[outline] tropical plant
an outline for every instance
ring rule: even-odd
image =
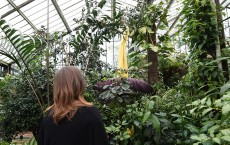
[[[0,127],[1,133],[2,131],[2,136],[5,141],[11,142],[11,141],[14,137],[18,133],[29,131],[32,131],[35,138],[37,139],[38,135],[39,126],[41,121],[43,117],[43,113],[41,110],[32,90],[31,90],[29,85],[25,79],[25,73],[24,75],[20,75],[9,77],[9,78],[5,80],[4,85],[1,89],[0,96],[2,99]],[[46,78],[46,72],[44,68],[38,67],[39,68],[33,67],[35,68],[29,68],[34,71],[34,76],[38,79],[39,91],[44,92],[45,92],[47,91],[46,84],[47,83]],[[47,104],[47,100],[46,96],[48,96],[44,93],[42,95],[42,96],[46,104]],[[52,87],[52,78],[49,80],[51,85]],[[52,96],[52,92],[49,93],[50,97]],[[50,72],[52,72],[52,69],[50,69]]]
[[[106,2],[106,1],[102,0],[101,2],[96,5],[92,4],[93,6],[88,10],[86,14],[83,14],[82,19],[83,20],[78,22],[81,26],[76,30],[76,34],[73,39],[70,43],[74,48],[76,61],[76,65],[77,65],[81,66],[81,70],[87,75],[88,72],[93,71],[97,71],[98,73],[102,71],[102,68],[107,66],[105,63],[100,60],[100,56],[105,54],[105,52],[101,46],[102,45],[103,45],[105,41],[109,41],[114,37],[120,33],[120,29],[122,25],[122,12],[118,12],[114,17],[111,17],[107,15],[102,15],[101,11]]]
[[[0,54],[1,54],[11,59],[11,61],[15,63],[21,71],[21,72],[25,72],[29,74],[28,76],[25,76],[25,78],[30,85],[30,88],[33,90],[34,96],[39,104],[42,110],[45,105],[44,102],[43,98],[41,97],[41,93],[37,88],[37,82],[30,68],[31,67],[30,62],[35,59],[40,55],[37,54],[41,53],[42,49],[41,47],[42,43],[38,38],[32,36],[26,35],[21,34],[20,32],[12,28],[7,24],[5,20],[0,19],[0,27],[5,35],[5,37],[0,38]]]
[[[230,96],[230,92],[228,92],[219,99],[213,100],[209,97],[202,98],[204,99],[199,99],[195,101],[188,105],[192,105],[194,107],[190,112],[195,119],[196,117],[196,122],[194,123],[196,130],[196,131],[192,133],[190,137],[197,145],[200,144],[206,145],[207,144],[221,144],[226,145],[230,143]]]
[[[33,138],[28,141],[26,141],[21,145],[37,145],[37,143],[35,139],[36,138]]]
[[[214,60],[219,59],[220,55],[218,51],[219,41],[218,43],[219,37],[219,30],[217,26],[218,25],[217,20],[217,15],[216,11],[215,2],[209,0],[197,1],[193,2],[186,0],[183,2],[188,5],[188,8],[184,9],[182,12],[184,16],[181,21],[185,23],[187,27],[182,27],[184,36],[183,40],[189,47],[190,53],[189,60],[189,68],[188,72],[189,72],[188,76],[190,84],[190,88],[193,92],[193,94],[197,94],[198,92],[203,91],[207,94],[215,96],[220,92],[218,87],[225,83],[229,79],[224,76],[225,72],[223,71],[224,65],[221,66],[220,60],[213,63],[208,63]]]
[[[132,38],[132,44],[137,48],[136,52],[137,54],[145,52],[146,53],[147,52],[148,57],[147,63],[148,61],[148,81],[152,83],[154,82],[155,83],[159,81],[158,70],[157,65],[158,67],[158,51],[164,49],[160,49],[161,47],[160,43],[157,43],[156,38],[157,40],[157,30],[160,29],[164,29],[166,28],[168,24],[166,18],[167,14],[167,10],[163,8],[163,4],[162,2],[157,5],[144,1],[138,1],[138,3],[136,7],[128,11],[126,15],[127,15],[127,21],[130,31],[130,38]],[[160,41],[164,39],[166,35],[161,35],[163,36],[158,36]],[[159,22],[159,24],[158,25],[155,23]]]
[[[181,80],[183,76],[187,74],[187,65],[188,65],[186,61],[185,60],[186,55],[184,54],[173,53],[173,54],[165,56],[159,56],[159,70],[162,76],[163,82],[167,87],[172,87],[177,85]]]

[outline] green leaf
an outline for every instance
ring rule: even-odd
[[[160,132],[160,122],[158,118],[153,114],[151,116],[151,121],[154,129],[155,127],[156,131]]]
[[[94,9],[92,12],[92,13],[95,18],[98,14],[98,12]]]
[[[201,44],[197,46],[199,47],[197,48],[201,49],[203,46],[203,44]]]
[[[9,58],[15,63],[16,63],[19,68],[21,68],[22,67],[19,62],[19,61],[16,57],[15,55],[11,54],[8,52],[7,52],[0,50],[0,54],[1,54]]]
[[[151,112],[149,111],[145,113],[143,119],[142,118],[142,123],[145,123],[149,118],[151,114]]]
[[[92,19],[88,17],[86,20],[86,21],[88,24],[92,24],[93,22],[93,20]]]
[[[201,142],[196,142],[198,143],[193,143],[193,145],[200,145]]]
[[[153,109],[154,103],[155,102],[151,101],[149,103],[149,109]]]
[[[200,137],[196,135],[192,135],[190,138],[194,140],[201,141],[201,138]]]
[[[139,127],[140,123],[140,122],[135,120],[134,123],[135,125]]]
[[[10,39],[13,35],[14,34],[16,33],[14,32],[18,32],[14,29],[12,29],[9,34],[8,36]]]
[[[146,29],[148,33],[154,33],[154,31],[151,31],[153,30],[149,27],[146,28]]]
[[[12,36],[14,37],[9,40],[14,43],[14,40],[19,37],[19,39],[21,35],[20,34],[16,34],[18,35]]]
[[[4,32],[5,34],[7,30],[11,28],[10,27],[9,25],[4,25],[2,28],[2,29]]]
[[[122,89],[126,91],[127,90],[128,90],[130,86],[128,84],[124,84],[123,86],[122,84]]]
[[[195,135],[193,135],[189,138],[203,142],[207,141],[209,138],[207,135],[203,134],[199,134],[199,136]]]
[[[0,19],[0,26],[5,23],[6,23],[6,21],[2,19]]]
[[[205,115],[212,110],[212,108],[208,108],[206,109],[202,112],[203,117]]]
[[[226,141],[230,142],[230,136],[223,136],[220,138]]]
[[[223,104],[222,110],[222,114],[225,115],[229,114],[230,112],[230,104],[225,104],[224,106]]]
[[[111,94],[109,90],[103,92],[98,96],[102,99],[108,99]]]
[[[221,144],[221,142],[219,138],[212,138],[213,141],[218,144]]]
[[[158,52],[159,48],[156,46],[152,44],[150,44],[151,51],[152,49],[154,52]]]
[[[214,63],[219,62],[223,60],[229,60],[230,58],[230,57],[220,57],[216,59],[205,64],[205,65],[209,65]]]
[[[220,130],[220,131],[222,134],[228,136],[226,135],[230,136],[230,129],[223,129],[225,130]]]
[[[177,118],[174,122],[173,120],[173,123],[180,124],[182,123],[182,119],[181,118]]]
[[[141,27],[139,30],[140,33],[145,34],[146,34],[146,29],[147,31],[146,27]]]
[[[221,87],[220,93],[222,94],[226,92],[228,89],[229,91],[230,85],[230,81],[229,81]]]
[[[204,125],[200,130],[201,133],[207,132],[209,128],[215,124],[213,121],[206,121],[208,122],[202,123]]]
[[[201,104],[204,105],[206,101],[207,97],[206,97],[204,98],[200,101]]]
[[[98,7],[102,8],[105,4],[106,2],[106,0],[102,0],[98,3]]]
[[[209,96],[208,99],[206,102],[207,106],[211,106],[212,105],[211,98]]]
[[[208,128],[208,133],[212,133],[218,131],[220,127],[220,125],[216,125],[212,126],[209,130]]]
[[[190,110],[190,114],[193,114],[197,108],[196,106],[195,108],[194,108]]]
[[[221,99],[215,100],[215,104],[214,102],[215,106],[216,107],[222,107],[223,103],[222,105]]]
[[[201,6],[205,6],[206,4],[206,0],[201,0]]]
[[[88,25],[84,25],[86,24],[82,25],[83,28],[86,33],[89,29]]]
[[[199,129],[195,126],[190,124],[188,124],[184,126],[190,131],[190,132],[198,134],[199,133]]]

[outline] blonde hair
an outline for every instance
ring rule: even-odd
[[[84,98],[83,95],[85,88],[86,84],[85,80],[83,76],[77,67],[71,66],[66,66],[68,67],[64,67],[58,71],[55,75],[54,81],[53,94],[54,104],[52,105],[52,109],[51,114],[55,123],[57,123],[66,116],[69,121],[74,116],[78,108],[84,106],[92,106],[92,103],[87,102]]]

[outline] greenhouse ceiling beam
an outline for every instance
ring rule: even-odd
[[[230,5],[230,1],[225,7],[226,8]]]
[[[67,30],[67,32],[71,32],[70,26],[68,24],[59,6],[60,5],[58,5],[56,0],[51,0],[53,5],[54,5],[55,8],[58,13],[58,15],[59,15]]]
[[[188,5],[189,5],[194,1],[191,1],[187,3],[186,4],[182,9],[178,16],[177,16],[172,24],[169,29],[166,33],[167,34],[171,31],[174,26],[181,16],[184,10],[184,9],[188,7]]]
[[[181,16],[183,12],[183,9],[175,19],[174,21],[167,32],[166,31],[167,35],[172,29]]]
[[[7,12],[0,17],[3,18],[4,18],[14,12],[18,9],[19,9],[29,4],[35,0],[29,0],[23,3],[16,7],[18,8],[14,9],[13,9]]]
[[[17,9],[17,7],[15,3],[11,0],[7,0],[10,4],[10,6],[11,4],[13,8],[16,9],[17,12],[22,16],[25,21],[26,19],[26,21],[35,31],[39,31],[38,30],[35,26],[34,24],[33,26],[33,24],[24,14],[20,9]]]
[[[224,0],[221,4],[222,5],[228,0]]]
[[[174,1],[175,0],[170,0],[168,3],[167,7],[166,8],[163,13],[163,16],[167,16],[168,11],[173,3]],[[159,21],[159,23],[157,25],[156,29],[157,31],[162,21]]]
[[[128,5],[132,7],[135,7],[135,5],[133,5],[124,1],[124,0],[123,1],[119,0],[118,0],[121,5],[122,5],[122,3],[126,5]]]
[[[230,17],[227,17],[227,18],[222,21],[225,21],[227,20],[230,19]]]

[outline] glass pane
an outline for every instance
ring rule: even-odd
[[[51,34],[55,32],[60,31],[60,32],[63,31],[67,32],[66,28],[65,27],[63,24],[64,23],[60,23],[59,25],[54,26],[50,28],[50,32]]]
[[[63,26],[62,30],[65,30],[65,27],[62,21],[59,17],[59,15],[55,21],[54,19],[54,22],[49,24],[49,28],[50,32],[52,31],[56,31],[54,30],[59,31],[60,31],[61,26],[62,28]],[[58,27],[59,29],[59,30],[57,29]]]
[[[18,6],[23,3],[27,1],[28,0],[14,0],[13,2]]]
[[[35,31],[31,28],[27,29],[21,32],[24,34],[32,35],[34,32]]]
[[[13,9],[13,7],[9,4],[5,4],[7,5],[1,5],[0,8],[0,16],[1,16],[9,11]]]
[[[74,22],[74,18],[78,19],[82,17],[82,9],[85,8],[85,2],[82,0],[75,1],[71,1],[64,3],[64,2],[59,0],[58,3],[59,6],[62,11],[63,14],[68,24],[72,30],[76,27],[72,26],[73,24],[77,24]]]
[[[18,18],[19,14],[18,12],[14,12],[4,18],[4,20],[9,21],[13,19],[18,19],[17,16]]]
[[[128,7],[135,7],[137,4],[137,2],[133,0],[124,0],[126,1],[121,0],[117,0],[118,4],[117,2],[117,6]]]
[[[45,8],[43,7],[41,6],[44,6],[44,4],[46,8],[47,4],[46,5],[47,1],[46,3],[47,0],[38,0],[40,1],[37,0],[35,1],[34,1],[30,3],[24,7],[23,6],[20,10],[24,12],[30,10],[34,11],[33,12],[40,8],[40,9]],[[36,7],[36,6],[40,6],[40,7]]]
[[[3,5],[3,7],[7,5],[8,4],[9,4],[7,0],[1,0],[1,4],[0,9]]]

